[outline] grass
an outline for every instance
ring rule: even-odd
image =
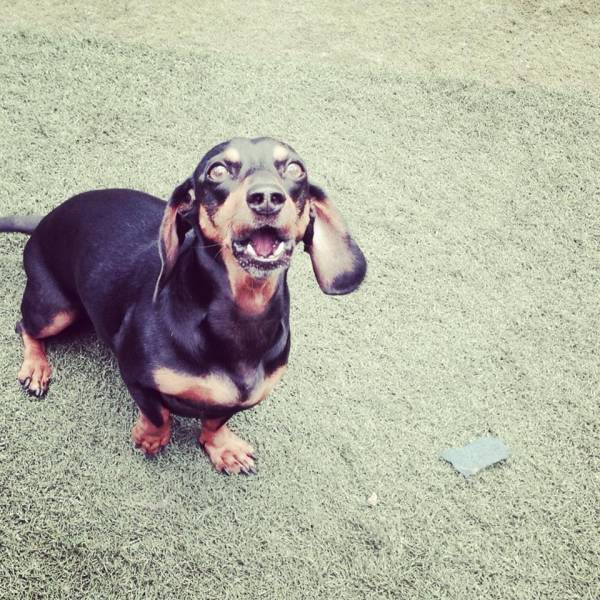
[[[309,3],[285,7],[267,2],[222,4],[112,2],[101,8],[75,3],[31,1],[2,5],[0,16],[0,213],[46,212],[76,191],[107,186],[129,186],[165,197],[190,172],[207,147],[234,135],[275,135],[293,144],[344,213],[370,262],[367,283],[351,297],[331,298],[320,294],[306,256],[298,255],[291,270],[293,347],[289,372],[268,402],[233,419],[233,428],[259,450],[259,476],[229,479],[215,474],[195,442],[196,423],[179,419],[171,446],[157,460],[147,461],[130,446],[129,432],[136,415],[109,352],[90,335],[67,336],[49,347],[56,378],[46,401],[23,398],[15,382],[22,346],[13,331],[25,278],[20,268],[23,236],[0,237],[0,393],[0,598],[533,598],[590,599],[600,596],[600,432],[598,394],[600,139],[598,85],[598,9],[586,2],[504,3],[502,8],[475,1],[429,9],[420,3],[384,4],[377,10],[353,3]],[[466,482],[437,457],[441,451],[488,433],[499,436],[513,452],[508,462]],[[380,499],[374,508],[366,503],[372,492]]]

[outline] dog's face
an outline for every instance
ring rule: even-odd
[[[310,219],[309,186],[305,164],[297,153],[288,145],[269,138],[262,138],[251,140],[238,138],[217,146],[209,151],[201,161],[194,173],[194,190],[197,203],[200,228],[206,238],[222,247],[224,256],[230,255],[252,278],[261,279],[288,267],[294,247],[304,236]]]
[[[320,188],[310,183],[305,164],[298,154],[287,144],[270,138],[236,138],[213,147],[201,160],[192,176],[175,189],[167,205],[160,230],[159,247],[163,267],[156,288],[156,294],[175,266],[185,224],[182,217],[200,230],[204,243],[219,246],[219,254],[227,270],[233,288],[242,278],[246,283],[274,281],[281,272],[288,268],[295,247],[301,240],[311,257],[314,272],[321,289],[328,294],[344,294],[355,290],[363,279],[366,271],[366,260],[347,229],[341,216]]]

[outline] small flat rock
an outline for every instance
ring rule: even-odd
[[[373,507],[377,505],[378,501],[378,497],[376,493],[374,493],[370,495],[367,500],[367,504],[371,507]]]
[[[481,437],[463,447],[446,449],[439,457],[451,463],[457,471],[467,478],[496,463],[506,460],[509,456],[509,451],[502,441],[494,437]]]

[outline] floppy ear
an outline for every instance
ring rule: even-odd
[[[168,279],[176,263],[180,247],[191,225],[186,219],[194,201],[193,179],[189,178],[175,188],[166,206],[159,231],[158,248],[161,261],[161,268],[154,291],[153,300],[157,298],[158,294]]]
[[[310,255],[315,276],[322,291],[328,294],[346,294],[352,292],[358,287],[365,277],[367,264],[364,255],[350,234],[339,212],[328,198],[322,189],[314,185],[309,185],[311,218],[304,239],[305,249]]]

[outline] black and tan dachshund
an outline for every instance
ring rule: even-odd
[[[202,159],[191,176],[175,189],[168,203],[142,192],[125,189],[88,191],[66,201],[44,217],[12,217],[0,219],[0,231],[19,231],[32,234],[25,247],[24,262],[27,279],[17,330],[24,340],[24,361],[17,377],[28,394],[42,396],[47,390],[51,372],[42,340],[59,333],[86,314],[100,337],[116,354],[122,377],[140,412],[132,431],[133,440],[148,456],[156,453],[170,441],[170,413],[202,419],[199,441],[217,470],[226,473],[254,473],[254,450],[227,427],[226,421],[237,412],[254,406],[267,396],[285,371],[290,347],[288,269],[295,246],[301,241],[309,254],[318,284],[326,294],[346,294],[358,288],[366,273],[366,261],[335,207],[320,188],[310,183],[304,162],[289,145],[269,138],[235,139],[212,148]]]

